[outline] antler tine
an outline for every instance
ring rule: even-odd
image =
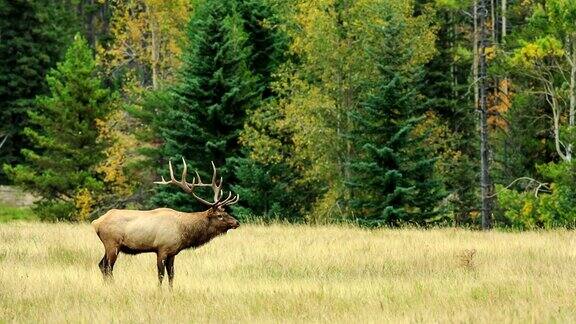
[[[184,168],[182,170],[182,179],[181,179],[183,182],[185,178],[186,180],[186,175],[188,171],[188,165],[186,165],[186,161],[183,156],[182,159],[182,164],[184,164]]]
[[[182,185],[187,187],[191,189],[193,189],[193,188],[195,184],[195,179],[193,179],[192,184],[188,183],[187,180],[187,164],[184,157],[182,155],[182,160],[184,167],[182,172],[181,183]]]
[[[170,181],[166,181],[162,175],[161,177],[161,181],[155,181],[152,183],[159,184],[169,184],[172,182]],[[170,169],[171,180],[174,179],[173,174],[171,162],[169,159],[169,171]]]
[[[203,185],[202,181],[200,177],[200,176],[196,170],[194,171],[198,180],[198,184]]]
[[[233,196],[231,192],[230,191],[228,197],[224,200],[218,203],[218,206],[228,206],[237,203],[239,200],[239,195],[237,194]]]
[[[222,204],[231,198],[232,194],[231,190],[230,192],[229,190],[228,198],[227,196],[224,200],[216,202],[219,204]],[[222,198],[222,195],[221,196]]]
[[[170,180],[166,181],[163,177],[162,175],[161,180],[163,181],[157,181],[153,183],[158,184],[164,185],[169,184],[174,184],[178,186],[190,194],[193,190],[193,186],[186,182],[185,178],[187,170],[186,163],[184,163],[183,178],[179,181],[175,179],[174,174],[173,167],[170,159],[169,162],[169,166]]]
[[[211,161],[211,164],[213,169],[212,184],[215,184],[216,179],[217,175],[217,170],[213,161]]]
[[[182,156],[183,168],[181,179],[181,181],[183,184],[186,183],[185,178],[186,180],[187,172],[187,164],[183,156]]]
[[[173,167],[170,159],[169,161],[169,169],[171,180],[171,181],[175,181],[175,179],[173,171]]]
[[[223,179],[221,176],[219,184],[216,182],[217,176],[217,169],[213,161],[211,161],[211,163],[213,170],[212,182],[211,185],[213,189],[214,193],[214,202],[217,203],[221,198],[222,194],[221,190],[223,183]]]

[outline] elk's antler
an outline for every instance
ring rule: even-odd
[[[184,165],[181,181],[175,179],[172,165],[170,160],[169,162],[170,180],[166,181],[163,177],[161,181],[153,182],[156,184],[166,185],[167,184],[172,184],[176,185],[188,193],[192,194],[192,196],[202,203],[214,208],[230,205],[237,203],[239,199],[239,195],[229,192],[227,197],[222,200],[223,194],[222,188],[223,182],[222,176],[217,182],[217,169],[212,161],[211,163],[213,170],[212,182],[209,184],[203,183],[199,174],[195,171],[196,175],[193,179],[192,183],[188,183],[186,179],[187,173],[187,165],[185,160],[182,156],[182,160]],[[211,187],[214,192],[214,202],[209,202],[197,196],[194,192],[194,187]]]
[[[173,184],[178,186],[185,191],[189,193],[193,193],[193,191],[195,184],[195,179],[193,179],[193,183],[191,184],[186,181],[187,173],[187,165],[185,159],[182,157],[183,164],[184,166],[181,179],[180,181],[176,180],[174,176],[174,173],[171,161],[170,159],[169,162],[170,181],[166,181],[163,177],[162,175],[161,180],[162,181],[156,181],[153,183],[164,185],[169,184]]]

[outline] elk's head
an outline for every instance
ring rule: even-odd
[[[224,233],[229,230],[239,227],[239,222],[233,217],[226,212],[225,207],[237,203],[239,199],[239,195],[233,194],[229,192],[225,199],[222,188],[223,180],[221,176],[218,180],[217,173],[217,169],[212,161],[213,174],[211,184],[203,183],[200,176],[197,172],[191,183],[187,182],[187,164],[183,157],[182,159],[184,166],[180,182],[175,179],[171,161],[169,161],[169,168],[171,180],[167,181],[162,177],[162,181],[154,182],[161,185],[171,184],[178,186],[186,192],[191,194],[196,199],[200,202],[209,207],[206,213],[211,228],[220,233]],[[211,187],[214,193],[213,202],[210,202],[197,196],[194,192],[195,187]]]
[[[210,208],[207,213],[210,224],[210,226],[220,233],[224,233],[229,230],[238,228],[240,225],[238,221],[233,217],[225,211],[224,207],[219,207],[215,209],[214,208]]]

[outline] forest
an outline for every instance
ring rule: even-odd
[[[90,221],[112,208],[146,209],[168,207],[184,211],[200,210],[200,205],[183,192],[153,183],[168,175],[169,160],[180,173],[183,159],[204,178],[210,178],[214,161],[230,190],[241,196],[231,212],[241,221],[283,222],[316,224],[351,223],[366,227],[453,226],[488,229],[495,227],[523,230],[576,227],[576,164],[572,161],[576,130],[576,0],[39,0],[0,0],[0,184],[17,186],[39,197],[32,210],[45,221]]]

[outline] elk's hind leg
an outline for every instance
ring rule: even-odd
[[[166,263],[165,263],[168,276],[169,284],[170,288],[174,287],[173,286],[174,272],[174,260],[175,256],[170,256],[166,258]]]
[[[157,255],[157,264],[158,274],[159,286],[161,286],[165,274],[166,262],[167,256],[163,253],[158,252]]]
[[[104,276],[107,278],[111,278],[113,275],[113,268],[115,263],[117,259],[118,253],[119,250],[117,246],[109,246],[111,247],[106,247],[104,266],[105,271],[104,272]]]
[[[98,264],[99,267],[104,277],[105,275],[106,277],[106,270],[107,264],[106,255],[105,253],[101,260]]]

